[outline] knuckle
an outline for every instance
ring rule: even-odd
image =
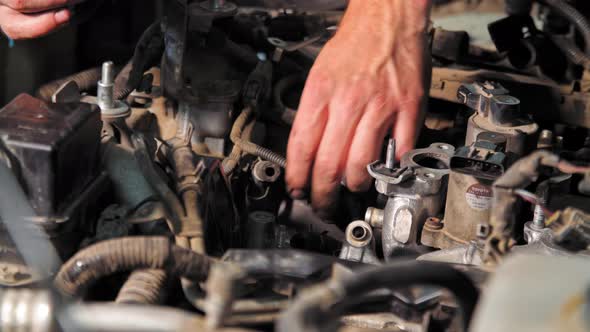
[[[312,89],[317,89],[322,90],[326,89],[330,87],[332,83],[332,77],[328,73],[321,69],[314,69],[310,73],[307,85]]]
[[[420,100],[421,99],[425,97],[426,97],[426,92],[424,87],[421,85],[414,89],[414,94],[413,92],[414,99]]]
[[[377,92],[373,97],[372,101],[374,104],[375,109],[381,113],[385,112],[388,113],[393,113],[395,108],[395,104],[396,104],[393,97],[389,95],[385,92]]]
[[[353,90],[347,89],[341,93],[339,97],[334,100],[331,109],[333,109],[339,113],[345,116],[349,116],[361,111],[361,106],[365,106],[363,102],[365,98],[361,92]]]
[[[410,89],[407,93],[406,93],[400,101],[401,104],[416,103],[423,99],[426,95],[425,89],[421,86]]]
[[[390,100],[389,96],[388,96],[383,92],[377,92],[374,96],[374,101],[376,105],[380,108],[387,108],[385,107],[389,104]]]

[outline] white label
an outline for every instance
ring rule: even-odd
[[[468,188],[465,194],[466,201],[471,208],[478,211],[484,211],[490,209],[492,200],[492,190],[488,187],[484,185],[480,184],[474,184]]]

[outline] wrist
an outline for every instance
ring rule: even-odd
[[[381,14],[384,17],[388,17],[393,20],[392,14],[399,17],[401,15],[420,16],[429,17],[432,1],[433,0],[349,0],[347,10],[347,12],[353,12],[359,15]]]
[[[431,4],[431,0],[349,0],[349,4],[336,35],[336,39],[355,40],[361,44],[369,45],[372,44],[380,44],[384,49],[384,51],[389,52],[396,40],[411,38],[420,38],[425,32],[429,24],[429,17]]]
[[[371,33],[378,34],[373,37],[385,37],[398,31],[417,32],[424,32],[429,24],[431,0],[349,0],[348,8],[342,21],[341,26],[341,30],[355,30],[362,33]],[[374,36],[367,35],[369,38]]]

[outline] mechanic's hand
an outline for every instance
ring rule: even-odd
[[[0,27],[7,36],[13,39],[27,39],[39,37],[45,35],[62,26],[70,20],[71,14],[69,10],[64,8],[65,6],[81,2],[81,0],[0,0]]]
[[[292,130],[288,147],[286,179],[291,196],[300,200],[310,188],[312,204],[316,211],[328,214],[338,195],[340,183],[344,182],[351,191],[357,192],[368,190],[372,182],[366,169],[367,165],[379,158],[385,136],[392,130],[398,146],[397,157],[413,148],[420,114],[420,105],[425,94],[424,75],[425,32],[428,24],[429,0],[351,0],[338,32],[327,44],[317,59],[309,75]]]

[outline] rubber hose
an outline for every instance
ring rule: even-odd
[[[590,69],[590,56],[585,53],[576,46],[572,41],[562,37],[556,36],[551,36],[552,40],[556,45],[566,56],[572,63],[582,66],[586,69]]]
[[[98,82],[101,77],[101,67],[89,69],[69,76],[64,78],[53,81],[42,86],[36,91],[36,96],[46,101],[50,102],[53,94],[57,91],[57,89],[65,83],[69,81],[75,81],[81,91],[87,91],[92,89],[96,87]]]
[[[246,153],[259,157],[265,160],[270,161],[284,168],[286,167],[286,159],[282,156],[268,149],[246,140],[242,139],[242,132],[247,120],[252,113],[252,108],[245,108],[236,120],[230,134],[230,140]]]
[[[372,291],[385,288],[398,288],[419,285],[431,285],[445,288],[452,292],[461,308],[463,317],[463,329],[468,329],[479,295],[477,289],[471,280],[463,273],[446,264],[414,261],[408,261],[369,269],[343,279],[330,282],[323,287],[319,287],[306,293],[302,293],[285,312],[277,322],[277,332],[294,332],[323,331],[319,323],[333,320],[326,317],[338,315],[336,308],[344,308],[347,301],[357,302],[359,297]]]
[[[121,100],[126,99],[129,95],[135,88],[128,87],[128,83],[131,70],[132,70],[133,66],[132,60],[130,60],[121,70],[115,79],[114,86],[114,100]]]
[[[584,40],[586,53],[589,54],[590,52],[590,24],[584,15],[577,10],[566,2],[562,0],[537,0],[538,2],[551,8],[554,12],[568,20],[568,21],[574,25]]]
[[[238,145],[234,145],[231,151],[229,156],[224,159],[221,166],[223,173],[227,175],[232,174],[236,167],[238,166],[242,156],[242,150]],[[241,136],[242,139],[249,140],[251,139],[254,127],[256,123],[253,121],[245,126]]]
[[[164,294],[163,290],[167,282],[167,273],[163,270],[149,269],[133,271],[119,292],[115,302],[121,304],[159,304],[163,302]]]
[[[296,113],[296,110],[287,107],[283,102],[283,97],[287,90],[293,88],[298,85],[305,82],[305,77],[300,74],[295,74],[284,78],[277,83],[274,89],[273,96],[274,103],[278,110],[281,114],[280,119],[283,123],[290,126],[293,125]]]
[[[238,144],[234,144],[229,156],[223,160],[222,165],[222,169],[224,174],[231,174],[239,164],[242,154],[242,150]],[[247,116],[240,116],[236,120],[233,125],[230,133],[230,137],[239,137],[243,139],[244,128],[246,127]]]
[[[183,277],[200,282],[206,280],[212,260],[208,257],[180,247],[173,244],[165,237],[128,237],[104,241],[81,250],[63,265],[57,275],[54,282],[57,289],[65,296],[74,297],[78,295],[101,278],[118,272],[131,271],[139,269],[159,269],[164,270],[171,275]]]

